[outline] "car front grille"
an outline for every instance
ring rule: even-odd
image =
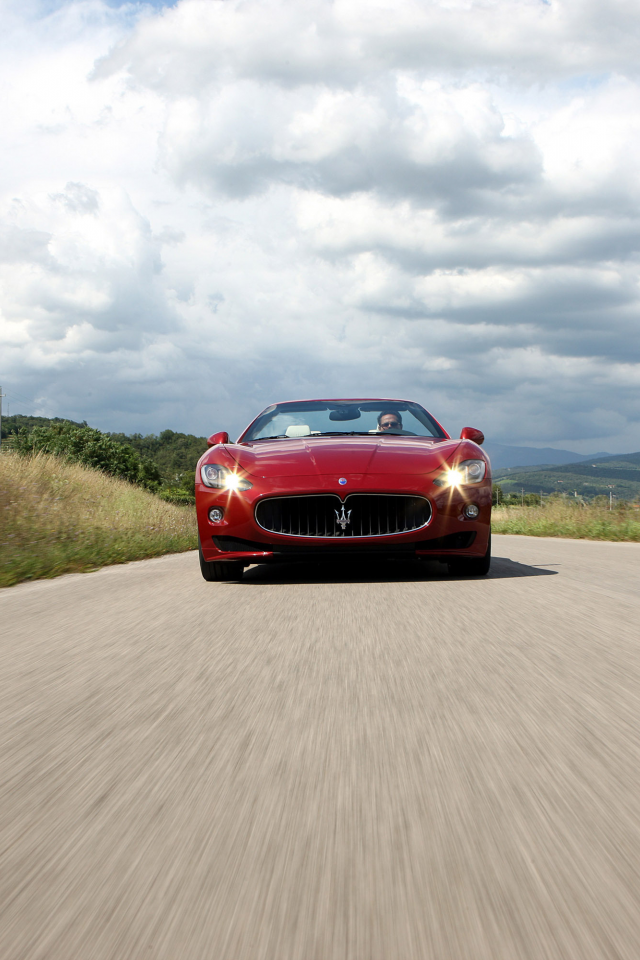
[[[416,530],[426,525],[431,517],[431,505],[426,498],[413,496],[376,494],[350,494],[344,502],[334,494],[272,498],[261,501],[256,508],[256,521],[265,531],[296,537],[336,539],[389,536]]]

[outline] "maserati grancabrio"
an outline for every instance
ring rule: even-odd
[[[418,403],[394,399],[297,400],[275,404],[264,409],[233,444],[226,433],[213,434],[196,470],[196,499],[201,573],[206,581],[239,580],[245,566],[264,563],[356,559],[387,561],[394,559],[436,560],[447,564],[452,575],[486,576],[490,566],[491,471],[489,459],[480,448],[484,438],[479,429],[463,428],[460,439],[452,439],[438,422]]]

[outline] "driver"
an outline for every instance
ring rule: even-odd
[[[377,418],[378,428],[378,432],[391,433],[400,433],[404,432],[403,429],[402,419],[400,413],[396,411],[386,411],[380,413]]]

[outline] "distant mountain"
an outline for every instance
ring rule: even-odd
[[[538,448],[504,445],[488,441],[483,446],[489,455],[493,471],[509,468],[548,465],[560,465],[608,457],[613,456],[605,451],[587,455],[582,455],[566,450],[551,448]]]
[[[568,464],[493,469],[493,479],[500,484],[505,494],[523,491],[527,493],[567,493],[572,496],[591,498],[598,495],[613,496],[617,499],[630,500],[640,496],[640,452],[623,455],[608,455],[599,458],[593,457]]]

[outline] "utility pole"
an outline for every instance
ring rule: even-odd
[[[2,433],[2,398],[7,395],[2,393],[2,388],[0,385],[0,451],[1,453]]]

